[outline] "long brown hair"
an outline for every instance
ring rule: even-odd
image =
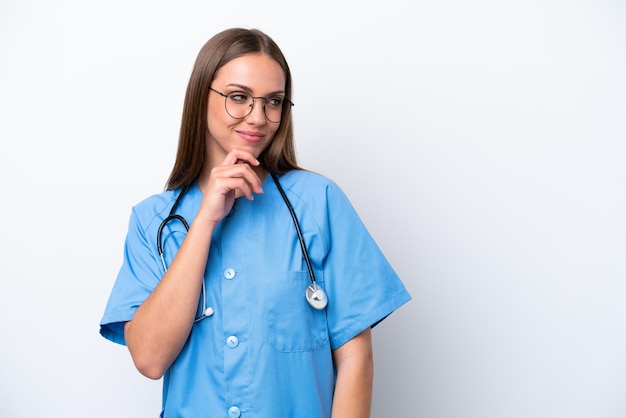
[[[207,41],[201,49],[197,57],[188,84],[184,104],[176,159],[174,166],[166,184],[166,189],[170,190],[189,185],[200,175],[206,156],[207,111],[209,88],[217,71],[231,60],[252,53],[263,53],[276,61],[283,69],[285,76],[285,96],[292,98],[291,74],[286,60],[277,44],[266,34],[256,29],[231,28],[220,32]],[[285,106],[280,125],[271,142],[258,158],[262,165],[271,173],[280,173],[299,168],[296,161],[291,112]]]

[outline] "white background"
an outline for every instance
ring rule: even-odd
[[[132,204],[162,189],[173,163],[185,87],[198,50],[211,35],[230,26],[257,27],[271,35],[283,49],[293,71],[297,147],[300,163],[333,179],[342,186],[412,294],[414,299],[374,330],[376,373],[373,417],[476,418],[626,417],[626,5],[619,0],[433,1],[192,1],[156,1],[0,0],[0,177],[3,181],[0,220],[0,417],[156,417],[160,407],[160,384],[137,374],[126,349],[100,338],[98,324],[122,258],[122,247]]]

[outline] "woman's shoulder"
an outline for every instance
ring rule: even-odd
[[[323,207],[330,204],[335,205],[348,201],[347,196],[338,184],[333,180],[321,174],[305,170],[292,170],[279,177],[280,184],[290,196],[306,202],[307,206]]]
[[[288,189],[297,194],[308,192],[319,192],[330,188],[340,190],[338,185],[331,179],[321,174],[302,169],[300,170],[292,170],[280,176],[281,185],[286,189]]]
[[[146,228],[155,220],[159,221],[168,214],[169,211],[180,191],[178,190],[167,190],[162,192],[150,195],[141,200],[133,206],[132,210],[138,221]]]
[[[162,207],[170,205],[175,199],[178,194],[179,190],[168,190],[161,192],[150,195],[144,198],[134,205],[135,209],[143,211],[158,211],[162,210]]]

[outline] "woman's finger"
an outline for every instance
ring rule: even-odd
[[[251,167],[246,163],[237,164],[226,166],[213,167],[209,181],[211,183],[211,179],[226,178],[239,178],[244,180],[254,192],[259,194],[263,193],[261,185],[261,180]]]
[[[251,153],[247,151],[236,149],[232,149],[226,156],[224,160],[221,165],[226,166],[243,163],[247,163],[256,166],[260,165],[260,161]]]

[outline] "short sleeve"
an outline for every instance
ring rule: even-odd
[[[412,299],[402,282],[368,231],[346,196],[338,186],[331,182],[326,187],[327,214],[326,237],[328,251],[324,266],[324,281],[329,301],[327,309],[327,316],[332,350],[336,349],[364,330],[377,324],[406,302]]]
[[[130,218],[128,231],[125,242],[123,263],[113,287],[100,323],[100,332],[103,337],[120,344],[125,344],[124,335],[124,323],[132,319],[136,310],[155,288],[164,273],[161,267],[158,256],[146,237],[146,231],[141,225],[134,207]]]

